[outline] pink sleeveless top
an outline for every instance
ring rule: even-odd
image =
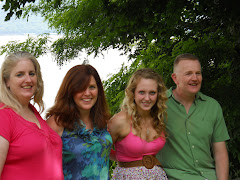
[[[148,142],[142,139],[138,136],[134,135],[131,130],[129,134],[123,139],[122,140],[115,143],[116,157],[116,159],[120,162],[127,162],[139,160],[142,160],[143,156],[146,155],[156,155],[164,146],[166,141],[165,138],[161,137],[159,137],[156,139],[150,142]]]

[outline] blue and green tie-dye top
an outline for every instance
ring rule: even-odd
[[[110,135],[106,129],[102,130],[95,128],[91,131],[77,125],[74,131],[69,131],[65,128],[62,135],[63,147],[63,165],[64,179],[67,180],[71,179],[72,180],[109,180],[109,157],[112,144],[112,139]]]

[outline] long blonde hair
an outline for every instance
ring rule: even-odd
[[[144,68],[137,70],[132,76],[129,81],[126,89],[125,90],[125,97],[121,106],[121,110],[125,111],[128,115],[132,117],[132,119],[133,127],[136,128],[138,136],[141,132],[140,121],[141,117],[137,111],[136,102],[135,104],[134,96],[135,90],[137,86],[137,85],[142,78],[147,79],[151,79],[156,81],[158,86],[158,91],[157,100],[156,104],[152,107],[151,111],[151,115],[154,121],[153,122],[153,127],[156,131],[159,137],[163,134],[162,133],[166,134],[166,127],[164,121],[164,117],[165,119],[167,115],[166,112],[167,105],[165,104],[167,100],[166,93],[167,88],[166,88],[161,76],[157,73],[151,69],[147,68]]]
[[[44,87],[41,72],[40,66],[36,58],[31,54],[27,52],[20,51],[11,54],[5,58],[5,60],[2,65],[0,73],[1,78],[0,79],[0,102],[4,103],[5,104],[4,108],[5,107],[7,106],[12,108],[18,112],[22,106],[16,98],[11,92],[5,83],[9,80],[10,76],[12,70],[21,59],[25,58],[31,60],[35,68],[36,73],[37,77],[37,89],[33,98],[34,103],[37,103],[40,109],[41,113],[44,109],[44,104],[42,99],[44,90]]]

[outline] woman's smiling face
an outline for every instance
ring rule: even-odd
[[[85,110],[90,110],[95,104],[97,100],[98,96],[98,86],[97,86],[95,78],[92,76],[91,76],[89,84],[86,89],[82,92],[76,93],[73,98],[80,111]]]
[[[17,62],[15,67],[13,67],[11,71],[10,76],[6,83],[7,86],[10,90],[13,95],[16,96],[16,97],[21,104],[24,103],[29,102],[31,98],[35,93],[37,89],[37,76],[36,74],[34,65],[30,59],[22,58]]]
[[[137,108],[138,111],[140,112],[145,111],[149,111],[149,113],[151,109],[155,104],[157,100],[158,92],[158,86],[156,81],[152,79],[149,79],[141,78],[138,83],[135,90],[134,97]]]

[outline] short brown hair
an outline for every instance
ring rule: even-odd
[[[195,60],[199,62],[201,64],[198,57],[190,53],[185,53],[178,55],[175,59],[173,67],[173,73],[176,67],[179,63],[180,61],[185,60],[191,60],[195,61]]]

